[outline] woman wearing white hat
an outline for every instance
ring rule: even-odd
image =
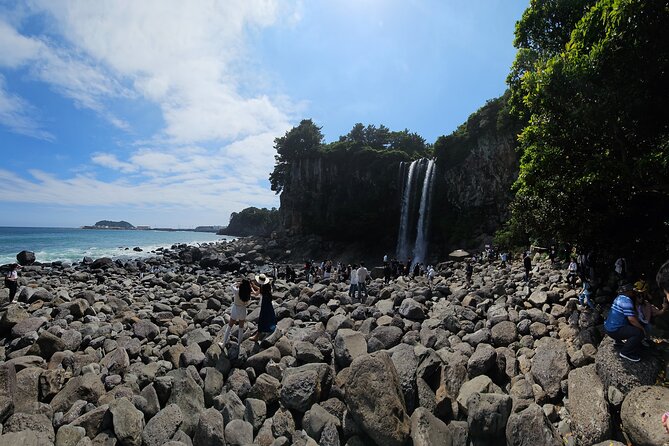
[[[250,339],[250,340],[255,341],[262,335],[266,335],[272,333],[276,328],[276,317],[272,302],[273,297],[272,292],[271,279],[264,274],[254,276],[256,281],[260,287],[261,299],[261,304],[260,313],[258,321],[258,329]]]

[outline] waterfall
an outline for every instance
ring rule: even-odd
[[[415,174],[418,166],[421,160],[415,160],[410,165],[407,176],[406,183],[404,183],[402,197],[400,222],[397,246],[397,257],[400,261],[404,261],[407,257],[409,253],[409,249],[408,242],[412,191],[413,187]],[[400,173],[402,174],[405,169],[405,163],[400,163]]]
[[[417,228],[417,234],[413,256],[413,263],[423,262],[427,253],[428,236],[430,219],[431,202],[433,187],[433,182],[435,174],[435,164],[434,160],[429,160],[428,163],[426,173],[424,178],[419,211],[419,216]]]

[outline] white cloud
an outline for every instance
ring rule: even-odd
[[[168,140],[179,144],[217,140],[229,140],[287,127],[289,120],[286,112],[279,109],[265,93],[257,92],[242,97],[238,86],[244,82],[245,34],[248,30],[272,25],[281,14],[278,0],[244,0],[185,2],[176,0],[168,1],[93,1],[35,1],[35,7],[52,15],[59,29],[72,45],[84,52],[93,60],[101,62],[120,79],[130,81],[137,93],[160,106],[166,125],[164,135]],[[91,84],[107,93],[113,88],[92,77]],[[287,8],[286,14],[291,14],[292,8]]]
[[[18,96],[13,95],[6,90],[4,77],[0,74],[0,124],[8,128],[12,131],[16,133],[44,140],[53,140],[54,136],[43,128],[43,127],[34,117],[37,113],[35,108],[26,101]]]
[[[154,134],[142,134],[142,129],[131,129],[141,135],[134,152],[94,152],[86,162],[116,172],[118,181],[101,181],[91,174],[64,178],[40,171],[34,171],[18,180],[12,174],[13,187],[6,172],[0,171],[0,187],[11,187],[25,202],[93,206],[179,206],[236,211],[245,206],[276,206],[277,198],[266,187],[268,175],[274,164],[273,140],[291,127],[292,113],[304,105],[267,89],[272,87],[249,79],[264,79],[263,73],[257,73],[246,43],[247,34],[281,22],[291,26],[301,19],[301,3],[279,0],[241,0],[184,2],[179,0],[112,1],[34,0],[29,3],[29,15],[39,15],[47,24],[44,33],[27,35],[0,21],[0,51],[10,47],[10,52],[0,55],[0,68],[11,69],[26,68],[32,78],[48,84],[55,91],[70,99],[79,107],[93,110],[117,128],[129,130],[134,123],[111,105],[116,101],[133,101],[141,98],[156,105],[162,114],[164,127]]]

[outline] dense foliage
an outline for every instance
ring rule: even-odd
[[[513,217],[507,229],[546,242],[554,239],[575,243],[586,249],[596,249],[605,256],[624,254],[629,257],[666,256],[669,228],[669,120],[669,2],[640,0],[561,1],[534,0],[517,26],[515,43],[519,50],[509,81],[513,112],[528,118],[528,124],[520,135],[521,160],[520,175],[515,185],[516,197],[512,207]]]
[[[218,233],[225,235],[242,236],[248,236],[252,235],[259,236],[268,236],[279,227],[279,211],[275,208],[270,209],[264,208],[249,207],[239,212],[233,212],[230,217],[229,225]]]

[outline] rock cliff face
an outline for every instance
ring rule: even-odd
[[[328,152],[300,159],[291,165],[286,183],[280,197],[280,221],[284,230],[297,234],[315,234],[335,240],[359,240],[372,237],[377,240],[392,241],[396,234],[399,215],[398,184],[398,169],[400,161],[408,159],[407,155],[399,152],[380,152],[369,150],[363,150],[356,152],[336,153]]]
[[[379,251],[394,252],[399,224],[402,186],[405,179],[400,176],[400,162],[409,160],[407,153],[364,149],[357,151],[335,151],[312,154],[291,163],[280,199],[280,223],[285,232],[297,234],[316,234],[327,239],[357,242],[367,239],[374,240]],[[511,186],[518,174],[518,155],[515,150],[515,136],[520,127],[505,112],[506,97],[502,97],[489,102],[472,116],[451,135],[440,137],[433,147],[438,169],[431,215],[430,248],[433,254],[440,254],[457,244],[471,245],[473,240],[481,234],[492,234],[507,215],[507,206],[512,196]]]
[[[506,99],[504,96],[488,103],[478,111],[470,116],[467,121],[451,135],[439,138],[435,144],[435,151],[439,168],[439,173],[436,189],[438,198],[435,202],[432,242],[437,242],[445,251],[456,245],[470,245],[475,238],[483,234],[491,235],[508,216],[508,205],[513,196],[511,187],[518,175],[519,167],[519,156],[516,150],[516,136],[521,127],[519,123],[508,115],[505,108]]]

